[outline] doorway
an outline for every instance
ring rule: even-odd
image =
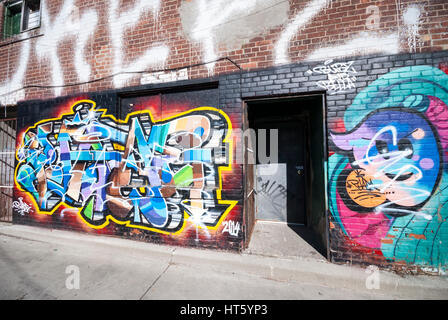
[[[327,256],[327,230],[325,172],[325,140],[324,95],[318,94],[309,96],[268,99],[246,101],[247,121],[246,126],[254,132],[256,144],[249,147],[255,154],[255,164],[252,168],[246,165],[246,170],[253,170],[253,211],[254,219],[258,224],[263,223],[264,236],[267,239],[261,239],[263,250],[270,247],[265,243],[275,241],[275,232],[279,232],[278,237],[284,240],[286,233],[292,234],[291,239],[297,238],[297,243],[277,244],[284,250],[293,250],[294,254],[301,255],[301,250],[308,246],[298,243],[302,240],[323,256]],[[271,223],[277,226],[267,227]],[[251,241],[255,240],[253,236]]]
[[[305,170],[306,164],[305,153],[306,147],[305,143],[307,122],[302,116],[286,115],[263,117],[257,116],[253,121],[253,128],[257,134],[258,153],[260,153],[260,145],[266,141],[267,151],[277,153],[277,159],[273,159],[275,155],[269,154],[270,158],[269,163],[264,163],[257,154],[256,177],[256,218],[260,220],[266,220],[284,222],[304,225],[306,221],[305,188],[306,181]],[[266,139],[260,135],[260,129],[266,130]],[[276,134],[270,130],[277,130]],[[274,144],[278,145],[271,149]]]

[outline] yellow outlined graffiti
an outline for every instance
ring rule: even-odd
[[[62,201],[57,204],[49,211],[41,210],[34,196],[30,195],[28,191],[23,188],[17,180],[17,172],[20,166],[24,161],[19,159],[18,151],[24,146],[24,138],[27,133],[41,125],[55,121],[60,121],[66,116],[73,116],[77,112],[73,109],[84,102],[91,105],[90,110],[100,114],[99,119],[109,119],[118,124],[129,124],[132,117],[137,115],[141,116],[144,115],[149,117],[151,123],[156,125],[188,115],[198,111],[210,111],[218,113],[225,119],[227,127],[225,136],[222,140],[223,144],[227,144],[229,155],[227,165],[217,165],[218,179],[218,187],[215,191],[217,204],[226,205],[226,209],[221,215],[218,220],[213,226],[205,225],[198,225],[198,227],[212,230],[216,230],[238,202],[237,200],[223,200],[222,197],[222,177],[223,171],[232,171],[233,147],[233,140],[231,139],[232,125],[230,118],[226,113],[219,109],[207,106],[191,109],[160,120],[154,120],[152,114],[149,110],[136,111],[128,114],[124,120],[118,119],[114,116],[107,113],[107,109],[96,109],[96,102],[88,99],[84,99],[77,101],[71,105],[70,112],[64,113],[55,118],[45,119],[37,122],[32,126],[28,127],[19,138],[21,142],[21,147],[16,150],[16,158],[18,163],[15,169],[14,181],[18,190],[26,193],[32,201],[37,214],[52,215],[62,206],[77,210],[77,214],[86,225],[94,229],[102,229],[109,225],[110,221],[130,228],[134,228],[146,230],[168,235],[176,235],[182,233],[186,226],[186,222],[189,215],[184,209],[183,213],[183,219],[181,227],[177,230],[172,232],[156,228],[132,223],[130,220],[122,221],[108,213],[103,223],[99,225],[92,224],[81,214],[83,207],[72,206]],[[124,146],[116,143],[113,143],[114,150],[124,151]]]

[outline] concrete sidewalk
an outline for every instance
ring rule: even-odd
[[[256,299],[266,300],[279,299],[448,299],[448,278],[439,276],[401,276],[380,270],[380,289],[366,289],[366,280],[369,275],[361,268],[331,264],[324,259],[269,257],[253,254],[216,251],[158,245],[110,237],[0,223],[0,299],[201,299],[237,300]],[[69,266],[74,266],[79,269],[80,289],[67,289],[66,282],[73,274]]]

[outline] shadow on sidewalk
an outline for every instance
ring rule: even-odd
[[[255,254],[266,256],[302,258],[311,258],[321,260],[326,260],[326,251],[319,243],[319,239],[315,233],[305,226],[297,225],[290,225],[283,223],[275,223],[258,221],[256,222],[248,248],[246,249],[246,253]]]

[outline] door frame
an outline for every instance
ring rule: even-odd
[[[248,118],[249,103],[254,102],[265,102],[274,100],[278,100],[280,102],[283,100],[295,100],[300,101],[301,98],[308,97],[320,97],[322,102],[321,109],[322,113],[323,155],[322,161],[324,186],[323,187],[324,193],[323,197],[324,203],[325,227],[325,234],[322,235],[324,238],[327,256],[327,260],[330,260],[329,214],[328,196],[329,192],[328,187],[328,150],[327,119],[327,96],[325,91],[318,91],[301,94],[289,95],[277,95],[253,97],[249,97],[243,98],[242,103],[243,115],[242,128],[243,132],[250,128]],[[254,194],[254,190],[253,190],[255,181],[247,181],[247,179],[250,175],[255,180],[257,175],[253,174],[248,174],[248,169],[253,170],[253,165],[248,166],[246,162],[243,165],[243,173],[242,175],[244,180],[243,187],[243,192],[244,196],[243,203],[243,218],[245,222],[249,222],[252,224],[245,227],[247,234],[245,237],[245,246],[247,247],[249,243],[254,224],[257,222],[256,217],[255,207],[253,204],[251,210],[248,209],[252,206],[248,206],[250,200],[250,196]],[[241,145],[241,151],[243,155],[243,159],[246,159],[247,147],[244,141]],[[283,222],[272,222],[275,223],[285,223]]]

